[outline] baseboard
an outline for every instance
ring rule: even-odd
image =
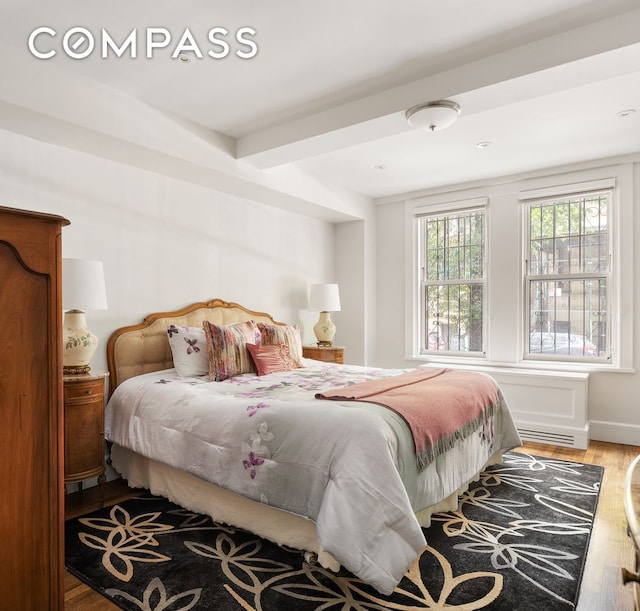
[[[590,437],[594,440],[627,445],[640,446],[640,426],[636,425],[592,420],[590,430]]]

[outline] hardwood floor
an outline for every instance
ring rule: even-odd
[[[624,479],[627,467],[640,452],[638,447],[592,441],[586,451],[532,443],[527,443],[518,450],[537,455],[600,465],[605,467],[604,475],[577,611],[620,611],[633,609],[632,585],[624,586],[621,579],[621,568],[634,569],[634,550],[626,531],[623,503]],[[70,611],[117,611],[118,607],[68,573],[65,574],[65,610]],[[67,519],[91,511],[99,506],[100,500],[95,488],[91,488],[81,493],[68,495],[66,513]],[[125,484],[110,482],[104,486],[104,501],[106,505],[115,503],[132,494]]]
[[[622,585],[621,574],[622,567],[632,570],[634,566],[634,552],[632,543],[627,534],[623,503],[624,481],[627,467],[640,452],[639,447],[599,442],[591,442],[587,451],[530,443],[526,443],[524,448],[518,449],[536,455],[600,465],[605,467],[602,485],[579,598],[577,607],[577,611],[621,611],[633,609],[632,585]]]

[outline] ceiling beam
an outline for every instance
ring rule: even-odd
[[[521,79],[573,64],[576,68],[576,78],[584,73],[579,69],[578,62],[640,44],[640,9],[631,11],[486,57],[469,62],[305,117],[265,129],[238,139],[236,145],[236,158],[247,161],[259,168],[266,169],[399,133],[409,129],[403,115],[407,108],[426,101],[446,98],[455,100],[456,96],[494,86],[513,83],[515,88],[522,84]],[[554,79],[556,91],[575,85],[571,79]],[[497,96],[492,104],[499,107],[504,101]]]

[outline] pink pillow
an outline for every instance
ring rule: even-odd
[[[279,344],[262,346],[247,344],[247,348],[252,358],[256,368],[258,376],[266,375],[271,373],[288,371],[298,368],[290,353],[288,346],[285,344]]]
[[[217,325],[204,320],[203,325],[206,337],[209,363],[209,375],[211,380],[220,381],[242,374],[255,371],[255,367],[247,349],[247,345],[260,343],[260,331],[254,322],[249,321],[227,325]]]
[[[261,345],[271,345],[284,344],[288,346],[291,357],[295,363],[297,368],[302,367],[302,343],[299,325],[275,325],[259,322],[258,325],[261,335]]]

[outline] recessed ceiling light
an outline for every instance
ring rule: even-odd
[[[636,113],[636,109],[626,109],[617,113],[618,118],[626,118],[630,117]]]
[[[492,142],[488,141],[483,141],[476,144],[477,148],[481,149],[485,149],[491,146],[492,144]]]

